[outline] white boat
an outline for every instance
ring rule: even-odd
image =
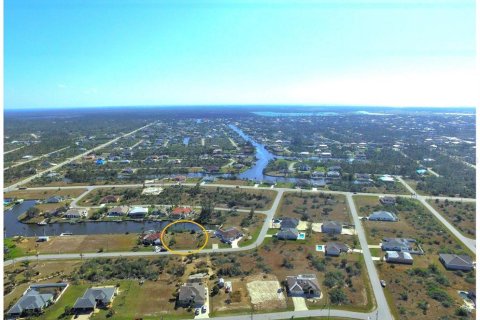
[[[44,219],[43,221],[37,223],[37,225],[47,225],[47,223]]]
[[[60,236],[69,236],[74,234],[70,232],[64,232],[66,233],[61,233]]]
[[[20,204],[24,202],[24,199],[19,199],[15,201],[15,204]]]

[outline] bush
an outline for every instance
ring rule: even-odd
[[[348,303],[348,298],[341,288],[334,288],[336,289],[332,289],[329,293],[330,302],[337,305],[340,304],[344,304]]]

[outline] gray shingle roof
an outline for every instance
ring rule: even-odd
[[[48,293],[42,294],[37,291],[32,289],[19,299],[15,305],[8,311],[8,314],[20,314],[25,311],[30,310],[41,309],[47,305],[49,301],[53,300],[53,295]]]

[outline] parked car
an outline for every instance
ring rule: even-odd
[[[380,280],[380,283],[382,287],[386,287],[386,284],[385,280]]]
[[[203,307],[202,305],[201,312],[204,313],[208,310],[207,309],[205,305]]]
[[[200,309],[195,309],[195,315],[199,315],[200,313]]]

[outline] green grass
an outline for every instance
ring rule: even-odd
[[[257,227],[252,235],[252,238],[248,240],[248,239],[243,242],[241,242],[239,243],[239,247],[244,247],[249,245],[255,242],[258,237],[260,232],[262,228],[262,226],[258,226],[260,227]]]
[[[17,246],[13,239],[9,238],[5,238],[4,241],[4,246],[6,246],[9,250],[9,252],[4,255],[4,260],[9,260],[20,257],[30,255],[32,254],[26,254],[22,249]]]
[[[381,257],[382,255],[382,250],[379,248],[370,248],[370,252],[372,256],[377,257]]]
[[[46,312],[37,318],[41,320],[46,319],[44,320],[58,319],[64,312],[66,306],[74,307],[73,306],[79,297],[83,296],[84,292],[91,286],[87,285],[73,285],[71,284],[66,290],[57,302],[53,305],[44,310]]]

